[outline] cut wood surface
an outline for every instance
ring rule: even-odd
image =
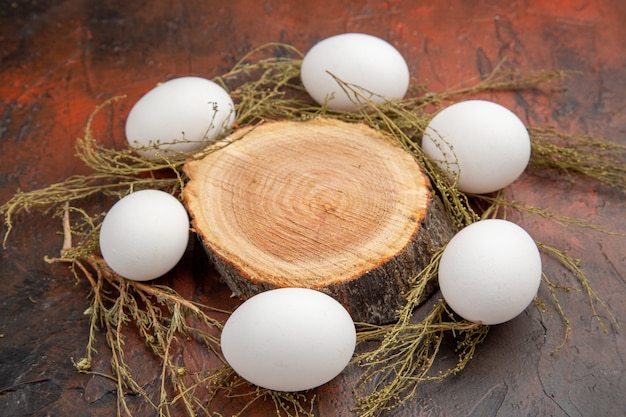
[[[397,309],[404,304],[409,278],[419,272],[429,262],[431,255],[451,237],[452,231],[440,206],[433,203],[429,181],[413,157],[390,138],[367,126],[328,119],[316,119],[305,122],[280,121],[239,130],[226,140],[230,143],[200,160],[188,163],[184,169],[190,180],[185,188],[185,199],[196,232],[201,238],[214,265],[236,296],[250,296],[270,288],[303,287],[324,291],[342,303],[356,321],[379,323],[393,321]]]

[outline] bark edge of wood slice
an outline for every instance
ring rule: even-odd
[[[354,321],[381,324],[394,321],[398,310],[405,304],[410,280],[430,262],[432,254],[450,240],[455,232],[441,202],[432,192],[429,181],[414,157],[403,149],[390,137],[365,125],[323,118],[301,122],[289,121],[271,122],[237,130],[218,149],[201,159],[188,162],[183,169],[189,180],[184,189],[184,199],[194,227],[217,271],[236,296],[246,298],[270,289],[286,287],[301,287],[319,290],[333,297],[347,309]],[[425,298],[437,288],[433,282],[425,292]]]

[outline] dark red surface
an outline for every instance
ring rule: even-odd
[[[530,126],[555,127],[569,133],[595,134],[626,145],[626,3],[620,0],[506,1],[345,1],[341,2],[255,1],[204,2],[200,1],[29,1],[1,2],[0,8],[0,203],[8,200],[18,187],[30,191],[87,170],[73,157],[75,137],[81,136],[88,116],[101,101],[123,93],[129,97],[98,121],[99,138],[106,146],[123,146],[123,118],[133,102],[157,82],[189,73],[211,78],[227,70],[248,51],[267,42],[288,42],[304,51],[323,37],[349,31],[365,32],[382,37],[396,46],[408,61],[415,83],[426,83],[432,91],[440,91],[490,71],[503,57],[516,70],[566,69],[580,71],[563,82],[566,91],[546,90],[486,95],[512,109]],[[562,350],[552,353],[561,341],[564,327],[560,319],[531,308],[512,322],[495,327],[463,373],[439,383],[424,384],[410,403],[385,415],[466,416],[622,416],[626,413],[625,340],[623,333],[602,332],[583,293],[559,293],[574,330]],[[76,373],[69,359],[82,357],[89,323],[83,313],[88,304],[88,283],[75,281],[63,266],[51,266],[43,262],[44,255],[56,255],[61,246],[60,221],[34,215],[21,217],[0,258],[0,416],[115,416],[116,394],[107,379]],[[603,298],[621,323],[626,320],[626,254],[624,237],[560,226],[533,215],[513,214],[513,219],[525,227],[537,240],[565,249],[573,256],[584,259],[583,266],[599,296]],[[581,217],[626,234],[624,192],[575,176],[530,172],[508,189],[511,197],[565,215]],[[185,296],[206,302],[228,303],[228,291],[202,273],[203,260],[195,268],[190,257],[163,282],[173,285]],[[352,383],[357,371],[356,367],[317,391],[316,416],[352,415]],[[132,362],[139,364],[136,376],[148,391],[157,389],[157,365],[141,344],[130,340]],[[185,365],[201,367],[211,361],[203,351],[182,350],[176,353]],[[546,258],[545,272],[560,284],[576,282],[560,265]],[[136,416],[155,415],[140,398],[129,398]],[[274,407],[267,402],[255,405],[247,414],[266,416]],[[106,367],[106,348],[102,339],[98,366]],[[237,410],[237,403],[216,411],[226,414]],[[550,305],[548,291],[542,286],[539,296]],[[442,353],[441,364],[451,359],[452,351]]]

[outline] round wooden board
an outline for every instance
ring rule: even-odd
[[[409,279],[428,263],[431,253],[450,238],[452,228],[442,221],[443,227],[424,229],[423,224],[432,205],[429,181],[412,155],[393,142],[392,138],[362,124],[347,123],[333,119],[314,119],[304,122],[279,121],[239,130],[227,139],[228,144],[200,159],[186,164],[185,172],[189,178],[185,191],[185,201],[193,220],[193,225],[222,277],[237,296],[250,296],[267,289],[285,287],[303,287],[321,290],[338,299],[350,312],[355,320],[380,323],[393,320],[397,309],[404,304]],[[424,240],[429,250],[424,251],[417,248]]]

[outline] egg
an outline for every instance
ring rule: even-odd
[[[519,315],[534,299],[541,281],[542,267],[539,251],[533,239],[523,228],[512,222],[499,219],[490,219],[476,222],[458,232],[447,245],[440,260],[439,271],[439,284],[443,297],[452,310],[467,320],[492,325],[508,321]]]
[[[228,93],[219,85],[207,79],[199,77],[187,76],[173,79],[158,85],[138,100],[131,109],[126,120],[126,138],[130,147],[135,148],[137,153],[145,158],[170,157],[178,152],[193,152],[207,145],[208,141],[216,138],[234,125],[235,107]]]
[[[125,278],[138,281],[145,281],[159,277],[171,270],[181,259],[186,249],[189,235],[189,220],[186,210],[179,200],[168,193],[158,190],[142,190],[127,195],[112,206],[102,222],[99,239],[102,256],[111,269]]]
[[[510,110],[496,103],[483,100],[468,100],[451,105],[438,112],[429,123],[423,134],[422,147],[426,155],[437,162],[439,166],[457,186],[460,191],[469,193],[480,194],[494,192],[507,186],[516,180],[526,168],[530,157],[531,145],[529,134],[523,122]]]
[[[374,103],[379,104],[389,100],[402,99],[406,93],[409,85],[409,70],[406,61],[397,49],[387,42],[377,37],[361,33],[346,33],[327,38],[314,45],[305,55],[301,68],[301,80],[306,90],[313,99],[322,106],[325,102],[330,110],[355,111],[367,101],[337,82],[333,75],[342,81],[358,88],[359,92]]]
[[[243,378],[261,387],[279,391],[295,392],[314,388],[334,379],[346,367],[354,352],[356,340],[355,326],[349,314],[342,305],[329,296],[316,290],[301,288],[282,288],[263,292],[248,299],[234,311],[225,323],[221,336],[221,349],[229,365]]]

